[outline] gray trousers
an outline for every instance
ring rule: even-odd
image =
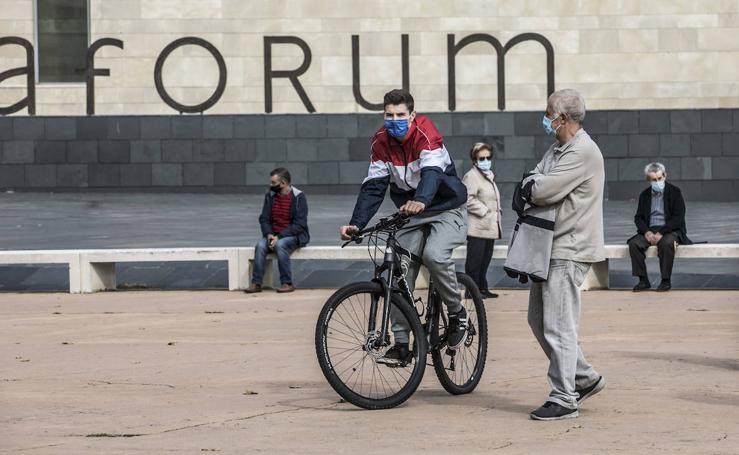
[[[456,276],[455,264],[452,259],[452,253],[455,248],[465,243],[467,231],[466,207],[462,206],[455,209],[434,214],[413,217],[410,222],[396,237],[401,246],[417,256],[421,257],[443,301],[447,307],[447,312],[458,312],[461,308],[461,297]],[[395,337],[395,342],[408,343],[409,326],[399,309],[391,307],[391,328]],[[404,256],[403,265],[408,267],[406,278],[410,288],[413,292],[420,265]]]
[[[568,260],[552,259],[550,263],[548,281],[531,284],[529,300],[528,322],[537,340],[549,359],[548,379],[551,389],[548,400],[568,408],[576,409],[578,396],[574,389],[587,387],[599,380],[599,375],[586,360],[579,346],[577,333],[580,315],[580,286],[584,280],[590,264]]]

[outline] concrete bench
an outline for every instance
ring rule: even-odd
[[[0,265],[33,264],[66,264],[69,269],[69,279],[70,293],[80,293],[82,288],[81,280],[80,255],[79,250],[23,250],[21,251],[0,251]]]
[[[81,293],[116,289],[116,263],[123,262],[166,262],[189,261],[228,261],[229,290],[239,290],[248,286],[248,258],[253,258],[254,248],[221,247],[215,248],[128,249],[80,250]]]
[[[292,259],[339,260],[369,260],[367,246],[354,246],[345,248],[326,246],[308,246],[295,251],[291,257]],[[609,259],[629,258],[628,245],[606,245],[606,252],[607,260],[593,264],[581,288],[584,290],[609,289]],[[677,247],[676,258],[739,258],[739,244],[699,244],[697,245],[684,245]],[[263,282],[266,286],[274,283],[272,261],[275,257],[269,254]],[[505,259],[507,254],[508,246],[499,245],[494,247],[493,259]],[[416,288],[422,289],[428,286],[428,273],[423,267],[416,284]],[[454,250],[452,259],[464,259],[466,255],[466,246],[461,246]],[[647,251],[647,257],[657,257],[657,247],[650,247]],[[251,272],[251,257],[248,264]]]
[[[166,262],[189,261],[228,261],[229,291],[247,288],[250,275],[248,274],[249,262],[255,252],[253,248],[232,248],[172,248],[150,249],[111,249],[0,251],[0,264],[6,265],[15,264],[67,264],[69,268],[70,293],[87,293],[116,289],[116,264],[123,262]]]
[[[584,290],[605,289],[609,289],[609,259],[630,259],[628,244],[622,245],[606,245],[606,260],[593,265],[581,288]],[[698,244],[694,245],[678,245],[675,256],[677,258],[698,258],[702,259],[739,258],[739,244]],[[656,246],[650,246],[646,253],[647,257],[657,257],[657,250]]]
[[[85,293],[116,289],[116,264],[122,262],[226,261],[228,265],[229,290],[243,290],[250,284],[254,251],[254,247],[220,247],[214,248],[109,249],[0,251],[0,265],[23,264],[67,264],[69,268],[70,293]],[[348,260],[367,261],[367,268],[371,267],[366,246],[354,246],[343,248],[336,246],[309,246],[294,251],[292,260]],[[607,245],[607,260],[593,265],[581,289],[607,289],[609,285],[608,272],[610,259],[629,258],[628,245]],[[700,245],[678,246],[676,258],[739,258],[739,244],[698,244]],[[266,286],[273,283],[273,255],[269,255],[264,280]],[[494,259],[505,259],[507,252],[507,246],[495,246],[493,255]],[[415,286],[419,288],[427,287],[428,275],[424,268]],[[455,248],[453,259],[465,259],[467,247]],[[656,257],[656,247],[649,247],[647,257]]]

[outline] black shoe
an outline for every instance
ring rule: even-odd
[[[486,290],[480,292],[483,298],[483,299],[488,298],[497,298],[498,296],[498,294],[490,292],[490,291],[486,289]]]
[[[670,290],[671,288],[671,281],[669,280],[663,279],[660,284],[656,290],[658,292],[665,292]]]
[[[633,287],[633,292],[639,292],[647,290],[651,288],[651,284],[648,280],[644,279],[640,279],[639,283]]]
[[[466,340],[468,331],[468,317],[466,309],[463,307],[458,313],[449,313],[449,326],[447,332],[447,344],[449,349],[456,350],[462,346]]]
[[[586,399],[600,392],[605,386],[605,380],[601,375],[595,383],[588,387],[583,389],[577,389],[575,390],[578,395],[577,401],[578,405],[582,403]]]
[[[412,361],[413,355],[412,351],[410,351],[408,343],[397,343],[387,351],[383,357],[377,359],[377,363],[383,364],[392,367],[404,367]]]
[[[575,418],[579,415],[577,409],[570,409],[553,402],[547,401],[543,406],[530,413],[530,418],[534,420],[548,421]]]

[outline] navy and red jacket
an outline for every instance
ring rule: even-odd
[[[279,238],[291,236],[296,236],[300,247],[307,245],[310,240],[307,217],[308,217],[308,208],[306,196],[302,191],[293,186],[291,188],[293,196],[291,200],[290,211],[290,221],[288,225],[282,232],[276,233]],[[274,192],[268,191],[265,195],[262,211],[259,218],[261,232],[264,237],[272,233],[272,207],[274,200]]]
[[[467,195],[466,188],[457,175],[453,161],[443,143],[443,137],[429,118],[418,114],[410,125],[409,130],[402,142],[398,141],[387,132],[384,126],[379,129],[372,138],[370,164],[367,177],[363,181],[350,223],[361,229],[365,227],[381,205],[389,184],[392,200],[398,208],[410,200],[418,201],[425,205],[425,211],[437,212],[454,209],[466,203]]]

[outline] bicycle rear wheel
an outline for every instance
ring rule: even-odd
[[[446,339],[446,330],[448,323],[445,313],[445,308],[440,308],[438,319],[432,338],[440,341],[431,352],[435,372],[441,384],[447,392],[455,395],[470,393],[476,388],[483,374],[486,359],[488,338],[487,322],[484,304],[478,289],[471,277],[462,273],[457,274],[461,297],[461,301],[468,313],[469,329],[466,341],[458,350],[454,351],[447,348]]]
[[[389,332],[389,345],[379,348],[374,347],[373,342],[379,335],[382,318],[384,296],[381,284],[373,282],[361,282],[348,285],[336,291],[328,300],[320,313],[315,332],[315,343],[318,362],[328,382],[341,397],[352,404],[367,409],[386,409],[400,405],[414,393],[421,381],[424,373],[427,350],[423,329],[415,309],[398,296],[393,297],[392,305],[398,308],[410,327],[409,341],[412,357],[408,363],[391,367],[377,362],[394,343],[394,334]],[[376,319],[377,330],[368,334],[368,320],[373,297],[378,299]]]

